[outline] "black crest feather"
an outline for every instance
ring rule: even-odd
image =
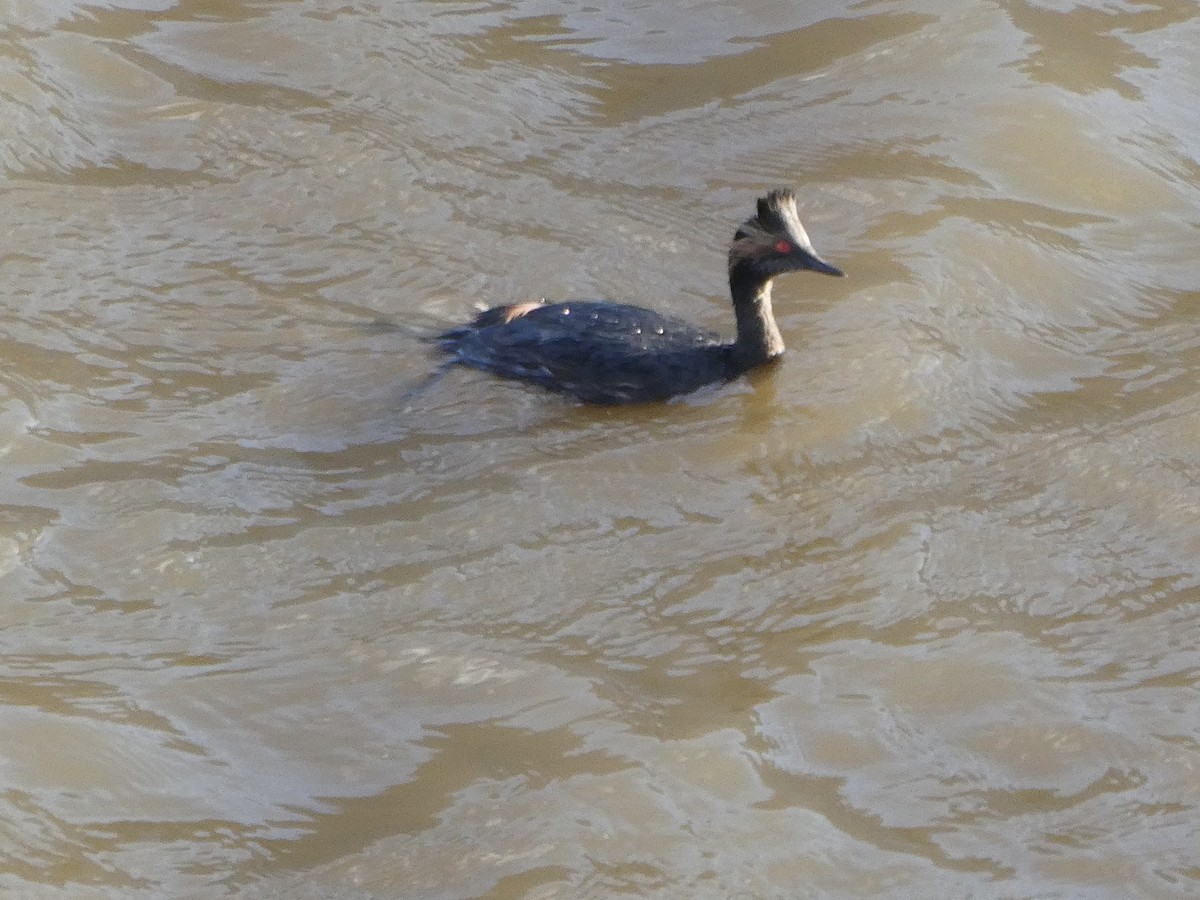
[[[773,243],[775,238],[782,236],[801,248],[811,249],[811,245],[798,216],[795,193],[789,189],[781,188],[772,191],[757,200],[757,215],[745,221],[736,232],[734,244],[731,250],[731,260],[766,251]]]
[[[796,199],[794,193],[789,189],[777,189],[772,191],[765,197],[759,198],[757,202],[758,220],[761,227],[769,232],[778,232],[787,230],[787,220],[796,218]]]

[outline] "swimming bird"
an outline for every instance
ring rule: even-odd
[[[736,321],[736,338],[731,342],[717,334],[642,307],[606,301],[557,302],[529,301],[489,308],[469,323],[447,330],[434,338],[441,352],[450,356],[444,367],[460,365],[535,384],[593,404],[623,404],[659,401],[691,392],[705,385],[728,381],[779,358],[785,347],[774,318],[771,297],[772,279],[784,273],[807,270],[842,277],[844,272],[818,257],[798,216],[794,192],[782,188],[758,199],[756,213],[737,229],[728,254],[729,285]]]

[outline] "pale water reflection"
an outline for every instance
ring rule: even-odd
[[[11,897],[1193,897],[1200,888],[1200,563],[1197,220],[1200,207],[1200,18],[1193,3],[928,2],[661,5],[525,0],[505,4],[15,0],[0,8],[2,219],[0,335],[8,364],[0,378],[0,891]],[[418,336],[487,304],[532,297],[629,299],[719,330],[733,328],[724,279],[725,245],[757,194],[779,184],[796,186],[812,239],[849,279],[792,278],[775,288],[788,355],[779,368],[668,406],[599,411],[464,371],[409,395],[434,364]]]

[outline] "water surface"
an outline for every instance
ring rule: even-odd
[[[1198,286],[1200,19],[1193,3],[967,2],[602,4],[525,0],[501,4],[17,0],[0,7],[0,229],[0,455],[0,890],[13,897],[1193,897],[1200,888],[1200,542]],[[418,337],[489,304],[528,298],[616,297],[729,331],[723,254],[757,195],[792,184],[814,243],[849,279],[794,276],[777,283],[776,303],[789,353],[780,367],[679,402],[637,409],[588,409],[527,387],[456,371],[417,396],[408,393],[435,365]]]

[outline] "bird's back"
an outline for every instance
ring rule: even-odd
[[[458,363],[504,376],[526,380],[576,397],[586,402],[614,404],[660,400],[729,378],[729,345],[714,333],[640,307],[607,302],[592,301],[538,305],[522,304],[518,313],[507,315],[519,307],[502,307],[486,311],[469,324],[440,335],[441,347]]]

